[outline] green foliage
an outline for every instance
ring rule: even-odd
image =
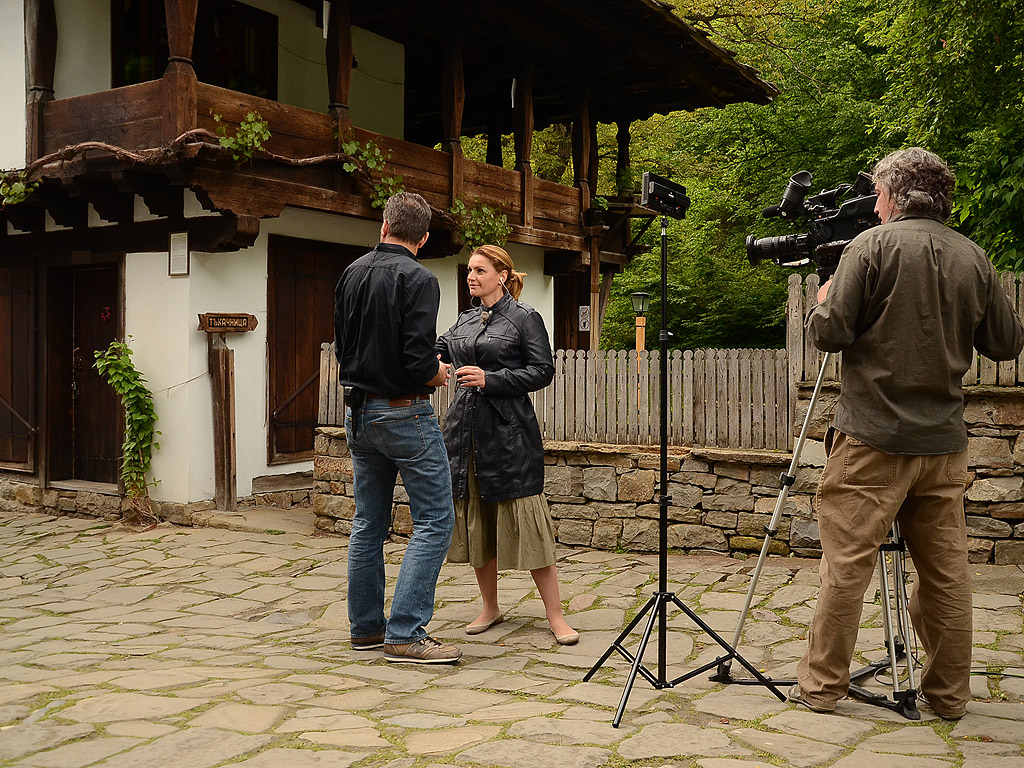
[[[591,199],[591,207],[596,211],[601,211],[603,212],[608,210],[608,202],[605,197],[597,195]]]
[[[471,250],[487,244],[500,246],[504,245],[511,230],[506,215],[499,210],[478,202],[468,207],[461,198],[457,198],[449,211],[455,219],[463,242]]]
[[[7,206],[17,205],[27,200],[38,186],[39,182],[27,182],[23,172],[8,172],[0,176],[0,204]]]
[[[349,158],[342,163],[342,169],[348,174],[360,174],[369,179],[371,204],[375,208],[383,208],[391,196],[404,190],[403,179],[400,175],[392,176],[382,176],[383,170],[391,155],[390,151],[385,155],[374,141],[368,140],[363,144],[354,140],[349,140],[342,143],[342,153]]]
[[[157,418],[151,391],[147,388],[145,380],[136,368],[131,358],[133,352],[126,343],[114,340],[106,350],[96,350],[94,366],[119,396],[125,413],[125,436],[122,448],[121,478],[128,498],[138,498],[146,495],[147,482],[146,477],[150,471],[152,450],[160,447],[154,440],[155,436],[161,434],[153,428]]]
[[[231,151],[234,161],[239,164],[251,161],[254,153],[262,151],[264,142],[271,138],[268,122],[256,111],[249,111],[233,135],[229,136],[225,125],[218,125],[217,130],[220,145]],[[221,115],[215,114],[214,119],[217,123],[221,123]]]
[[[1024,264],[1024,165],[1019,161],[1024,148],[1024,81],[1020,74],[1024,65],[1024,19],[1019,12],[1019,4],[1010,0],[976,3],[964,1],[898,0],[888,5],[880,5],[864,24],[873,30],[872,39],[883,53],[881,59],[888,73],[888,84],[875,110],[876,126],[905,145],[922,145],[937,152],[953,165],[959,184],[952,224],[987,249],[997,266],[1018,269]]]

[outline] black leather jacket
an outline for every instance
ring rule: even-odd
[[[445,420],[443,434],[450,460],[454,498],[466,498],[468,491],[468,469],[471,444],[475,452],[476,472],[482,500],[488,502],[531,496],[543,492],[544,464],[542,440],[535,412],[527,393],[545,388],[553,380],[554,368],[548,336],[542,317],[537,311],[507,294],[491,308],[486,322],[482,321],[485,311],[480,306],[463,312],[449,331],[437,340],[436,349],[442,361],[453,364],[453,370],[466,365],[476,365],[485,371],[485,388],[457,388]]]

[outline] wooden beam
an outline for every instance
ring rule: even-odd
[[[54,76],[58,36],[54,0],[25,0],[25,28],[27,97],[26,108],[26,163],[30,163],[42,156],[44,143],[43,103],[54,99]]]
[[[499,167],[503,167],[503,157],[502,136],[500,124],[493,120],[487,127],[486,163]]]
[[[163,98],[164,107],[162,137],[165,143],[169,143],[182,134],[197,127],[197,81],[192,59],[198,0],[165,0],[164,4],[169,53],[168,64],[163,76],[164,93]]]
[[[353,60],[351,29],[350,0],[333,0],[330,6],[326,47],[326,55],[329,93],[329,110],[338,122],[339,142],[344,140],[344,134],[351,129],[352,124],[349,107],[350,84]]]
[[[632,174],[630,154],[630,121],[624,118],[616,122],[617,128],[616,136],[617,150],[615,177],[616,195],[632,195],[634,188]]]
[[[192,56],[196,23],[198,0],[165,0],[164,5],[169,55],[166,72],[190,73],[195,76]]]
[[[590,164],[592,157],[591,145],[593,134],[590,117],[589,88],[584,86],[580,94],[575,117],[572,128],[572,142],[573,184],[580,189],[580,206],[582,212],[590,207],[591,200],[590,177]]]
[[[43,208],[22,205],[5,208],[4,214],[10,223],[27,234],[7,234],[5,238],[4,253],[31,253],[37,256],[66,253],[75,250],[102,252],[159,252],[168,250],[168,236],[171,231],[188,231],[190,248],[203,252],[229,252],[252,246],[259,234],[259,220],[249,217],[224,214],[198,217],[175,221],[164,219],[89,228],[45,232],[43,228]],[[27,226],[37,227],[30,231]]]
[[[214,448],[215,501],[217,510],[234,511],[237,507],[235,417],[235,382],[233,350],[226,345],[224,334],[208,333],[208,366],[211,377]]]
[[[531,161],[534,126],[533,78],[532,70],[527,64],[520,68],[520,73],[515,80],[513,113],[514,121],[514,138],[516,162],[515,168],[521,175],[521,197],[522,226],[529,228],[534,227],[534,178]]]
[[[46,208],[54,222],[58,225],[78,229],[83,229],[87,226],[88,218],[87,203],[80,199],[73,199],[59,183],[43,182],[33,193]]]
[[[442,127],[442,148],[451,155],[450,194],[450,204],[454,204],[455,200],[463,196],[463,151],[461,143],[462,121],[465,104],[465,85],[463,63],[463,38],[458,14],[451,17],[453,25],[451,36],[445,48],[441,95]],[[455,3],[456,9],[462,4]]]
[[[171,184],[166,177],[158,173],[129,172],[129,171],[124,174],[129,181],[132,190],[142,198],[150,212],[155,215],[173,219],[184,217],[184,202],[182,189]]]
[[[43,235],[45,231],[45,208],[32,202],[23,202],[17,205],[6,206],[3,210],[7,220],[13,228],[22,232]],[[7,235],[7,244],[12,245],[12,252],[15,252],[12,244],[18,241],[21,236],[13,236]]]
[[[574,183],[580,189],[580,211],[585,211],[591,206],[592,186],[596,181],[596,168],[592,168],[596,153],[596,127],[591,120],[590,111],[590,88],[585,83],[580,94],[576,119],[573,124],[572,139],[574,178]],[[587,237],[585,249],[589,252],[590,292],[590,327],[588,347],[592,350],[599,350],[600,325],[600,277],[599,236],[592,234]]]
[[[73,198],[83,199],[92,204],[98,215],[106,221],[121,224],[131,224],[134,219],[134,194],[122,190],[110,177],[98,176],[80,176],[63,182],[65,189]]]

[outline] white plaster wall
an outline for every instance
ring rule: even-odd
[[[199,358],[192,352],[194,329],[199,325],[190,308],[190,292],[193,286],[192,278],[169,277],[167,252],[127,254],[125,266],[126,297],[125,324],[136,367],[143,373],[154,396],[158,420],[156,427],[162,433],[157,439],[160,447],[153,455],[153,477],[160,481],[150,492],[156,500],[194,501],[213,497],[212,475],[207,496],[192,491],[192,463],[212,465],[212,418],[210,414],[211,391],[205,355]],[[206,411],[207,417],[204,430],[189,418],[193,410]]]
[[[0,113],[4,116],[0,133],[0,169],[24,168],[25,164],[26,124],[26,76],[23,2],[0,1],[0,51],[4,51],[4,63],[0,70]]]
[[[109,0],[55,0],[59,42],[55,74],[55,97],[59,99],[110,89],[112,80]],[[322,29],[316,26],[314,12],[289,0],[247,0],[247,4],[278,16],[278,98],[280,102],[326,113],[329,99],[327,82],[325,42]],[[404,138],[404,48],[399,44],[359,28],[352,28],[353,48],[357,63],[350,82],[350,111],[355,125],[393,137]],[[0,104],[6,103],[6,86],[8,79],[20,88],[19,102],[24,104],[24,47],[21,3],[10,0],[0,0],[0,22],[5,22],[0,33],[0,44],[10,34],[12,43],[21,46],[21,54],[8,56],[7,60],[19,62],[19,66],[6,68],[0,77]],[[3,44],[0,50],[13,52],[18,49]]]
[[[55,99],[61,99],[106,90],[111,87],[111,50],[110,7],[109,0],[54,0],[58,32],[58,47],[55,71]]]
[[[350,114],[355,125],[395,138],[404,139],[404,82],[405,70],[403,46],[368,31],[353,27],[352,32],[353,50],[357,65],[352,74],[350,84]],[[437,91],[440,99],[440,83]]]
[[[404,138],[404,48],[399,44],[359,28],[352,28],[352,42],[356,65],[350,80],[349,108],[353,123],[357,126],[396,138]],[[313,11],[286,0],[248,0],[248,4],[274,14],[279,17],[278,84],[278,99],[282,102],[325,113],[329,106],[326,61],[326,43],[322,29],[316,26]]]
[[[215,491],[213,453],[211,392],[205,334],[197,331],[199,312],[246,312],[258,317],[256,331],[226,336],[235,359],[237,489],[240,496],[250,495],[254,477],[308,470],[312,462],[267,466],[268,419],[267,414],[267,241],[274,234],[356,245],[370,249],[378,240],[380,224],[287,207],[279,218],[263,221],[260,237],[251,248],[232,254],[192,253],[190,277],[167,277],[167,252],[128,255],[126,261],[126,332],[131,335],[136,365],[146,376],[157,407],[160,449],[154,453],[153,476],[160,481],[151,493],[156,500],[190,502],[212,499]],[[522,298],[543,313],[550,334],[553,308],[553,279],[543,275],[543,250],[512,244],[507,247],[519,270],[529,273]],[[438,277],[442,295],[438,323],[439,334],[448,329],[457,317],[457,265],[467,260],[466,254],[422,262]]]

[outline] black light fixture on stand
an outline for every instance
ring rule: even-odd
[[[587,682],[615,651],[632,664],[612,725],[618,727],[637,674],[641,675],[657,689],[669,688],[735,658],[762,684],[769,688],[783,702],[787,698],[774,684],[745,659],[675,595],[667,590],[667,551],[668,505],[671,499],[668,493],[667,447],[668,439],[668,381],[667,377],[668,337],[666,311],[668,302],[667,289],[667,230],[669,218],[683,219],[690,204],[685,188],[669,180],[645,171],[642,184],[641,204],[661,214],[661,326],[659,334],[660,361],[659,370],[660,393],[659,571],[658,590],[583,678]],[[666,677],[667,645],[667,608],[670,603],[682,610],[693,622],[726,651],[725,655],[695,670],[671,680]],[[656,621],[658,622],[658,665],[657,676],[644,666],[643,657]],[[650,614],[635,655],[623,646],[623,642],[644,617]]]

